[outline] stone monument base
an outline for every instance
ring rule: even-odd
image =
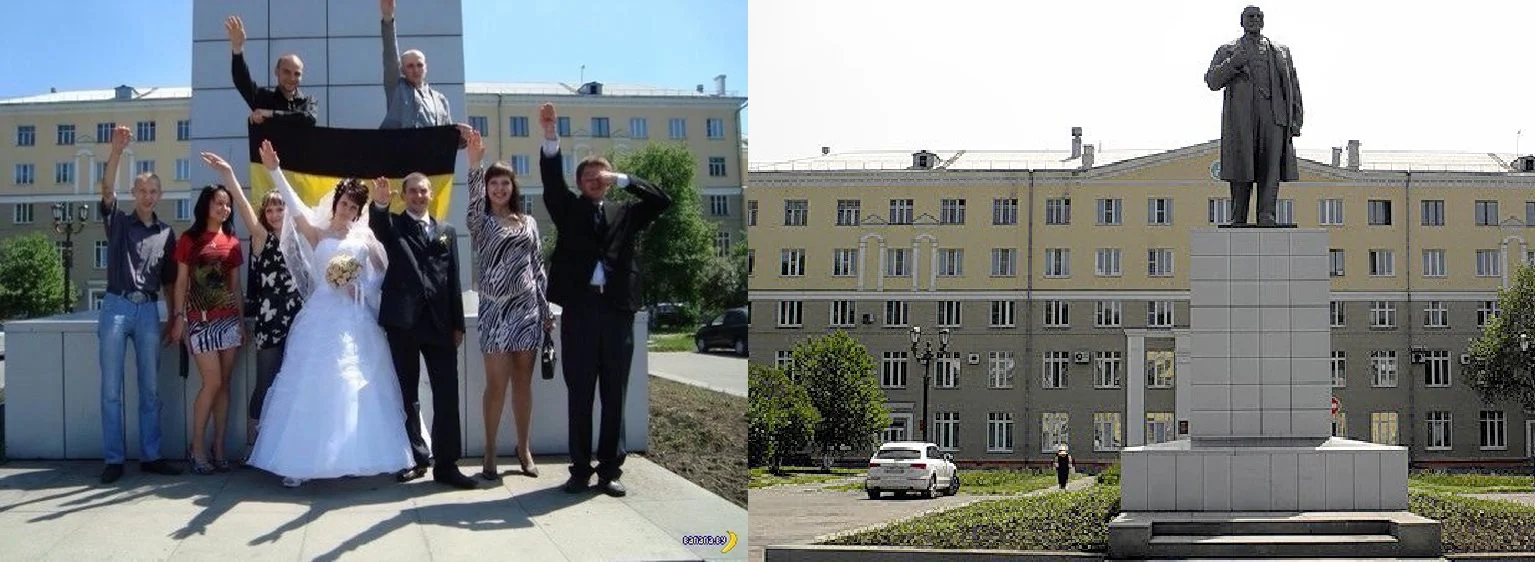
[[[1359,559],[1364,558],[1421,558],[1436,559],[1442,555],[1441,528],[1439,522],[1404,511],[1334,512],[1123,512],[1109,523],[1108,559],[1242,558],[1287,557]]]
[[[1125,448],[1122,452],[1122,510],[1128,512],[1160,511],[1267,512],[1311,511],[1394,511],[1407,509],[1408,456],[1406,448],[1335,438],[1306,440],[1294,439],[1231,438],[1184,440]]]

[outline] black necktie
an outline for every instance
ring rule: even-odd
[[[608,223],[604,208],[602,203],[598,203],[595,210],[594,217],[594,222],[597,234],[601,237],[606,237],[608,230]]]
[[[430,223],[426,220],[421,220],[417,222],[420,226],[420,230],[423,237],[429,239],[431,238]]]

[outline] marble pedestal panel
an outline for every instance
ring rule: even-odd
[[[1407,509],[1407,448],[1334,438],[1305,443],[1250,439],[1178,441],[1126,448],[1122,451],[1122,511],[1394,511]]]

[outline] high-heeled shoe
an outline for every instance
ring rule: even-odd
[[[539,471],[537,466],[531,459],[524,461],[519,455],[519,462],[523,473],[530,477],[537,478],[539,475]]]

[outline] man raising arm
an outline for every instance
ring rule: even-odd
[[[248,121],[259,125],[268,120],[312,126],[316,124],[316,111],[317,101],[299,91],[303,73],[303,63],[295,53],[281,56],[273,68],[278,87],[259,87],[253,80],[243,54],[246,33],[241,19],[237,16],[230,16],[225,23],[232,52],[232,63],[231,68],[233,83],[252,111]]]

